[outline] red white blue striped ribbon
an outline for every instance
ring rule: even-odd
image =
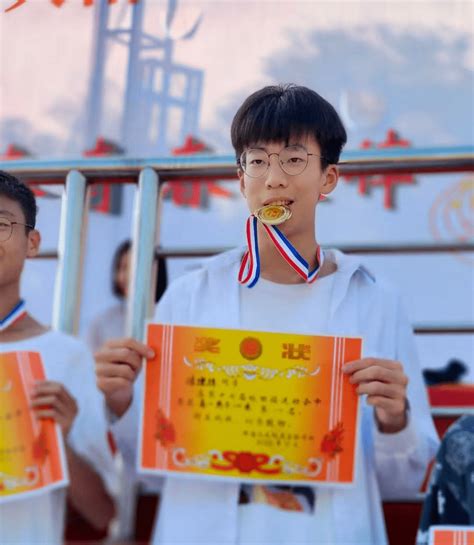
[[[27,313],[25,301],[20,300],[18,304],[2,319],[0,319],[0,331],[6,330],[9,327],[14,323],[24,317]]]
[[[266,232],[285,261],[308,283],[314,282],[318,276],[324,261],[324,254],[318,244],[316,254],[316,266],[314,270],[310,272],[308,262],[302,257],[291,243],[276,226],[262,224]],[[244,255],[240,267],[238,279],[241,284],[251,288],[256,284],[260,275],[260,258],[258,248],[258,240],[257,233],[258,221],[256,217],[252,215],[248,218],[246,226],[246,233],[248,249]]]

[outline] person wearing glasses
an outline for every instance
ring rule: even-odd
[[[232,121],[231,136],[236,155],[240,188],[250,212],[246,227],[248,245],[214,257],[201,269],[176,279],[165,293],[156,310],[155,322],[249,330],[363,337],[363,358],[347,363],[342,370],[363,398],[355,483],[351,488],[241,486],[237,483],[165,476],[158,519],[153,538],[153,544],[268,544],[382,545],[387,543],[381,503],[382,497],[408,497],[418,491],[428,464],[438,444],[419,367],[412,333],[397,295],[363,266],[359,258],[321,248],[315,225],[319,200],[335,190],[339,178],[338,161],[347,135],[335,108],[314,91],[298,85],[268,86],[247,97]],[[112,426],[120,447],[132,464],[136,456],[136,435],[140,390],[133,385],[140,376],[141,358],[152,358],[152,349],[130,338],[111,341],[96,354],[97,383],[115,420]]]
[[[20,299],[20,283],[25,260],[37,256],[40,243],[40,234],[35,227],[37,210],[35,197],[31,190],[12,175],[0,170],[0,353],[24,351],[40,352],[47,380],[37,383],[31,398],[31,414],[40,422],[44,419],[54,419],[59,425],[62,433],[69,476],[69,487],[39,493],[19,499],[2,497],[0,503],[0,544],[46,544],[58,545],[63,543],[64,521],[66,497],[77,512],[94,528],[105,531],[114,514],[114,505],[109,492],[115,488],[112,457],[106,438],[107,427],[101,397],[96,390],[92,355],[81,341],[60,332],[51,330],[38,322],[28,313],[28,302]],[[2,487],[10,476],[1,474]]]

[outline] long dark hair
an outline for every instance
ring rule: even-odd
[[[116,276],[122,257],[131,250],[131,240],[125,240],[117,247],[112,261],[111,278],[112,291],[115,296],[120,299],[124,299],[124,294],[121,289],[116,280]],[[157,264],[155,296],[155,303],[159,301],[167,286],[168,280],[166,260],[155,252],[154,256],[154,260]]]

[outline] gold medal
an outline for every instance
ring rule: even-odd
[[[274,205],[270,204],[262,207],[256,210],[255,215],[261,222],[267,225],[278,225],[286,221],[291,218],[292,214],[291,210],[288,206],[284,205]]]

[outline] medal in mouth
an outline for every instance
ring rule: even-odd
[[[258,219],[262,223],[266,225],[279,225],[290,219],[292,215],[292,211],[287,205],[283,204],[270,204],[262,207],[256,210],[254,214]]]

